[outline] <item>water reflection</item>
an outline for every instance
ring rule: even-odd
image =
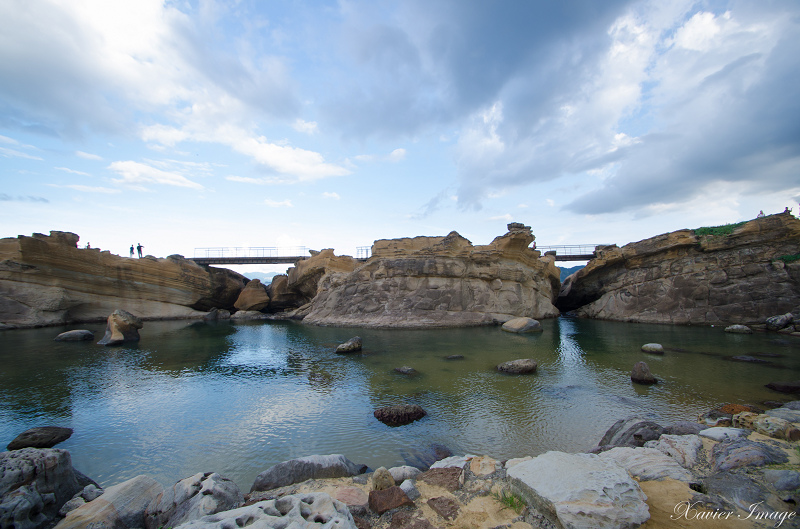
[[[616,419],[635,413],[664,422],[689,418],[725,402],[758,402],[782,397],[762,387],[771,380],[796,377],[769,364],[735,361],[736,356],[751,355],[796,371],[800,368],[798,341],[767,335],[728,335],[717,329],[625,324],[564,318],[543,322],[543,333],[517,336],[493,328],[399,331],[313,327],[290,322],[206,323],[146,322],[139,344],[111,349],[91,343],[58,343],[51,340],[61,329],[0,332],[0,442],[7,443],[19,432],[34,425],[57,424],[75,428],[75,435],[61,446],[70,450],[77,467],[106,486],[145,472],[167,485],[198,471],[218,471],[248,489],[258,471],[286,459],[314,453],[339,453],[372,466],[403,464],[403,451],[442,443],[457,453],[487,454],[500,458],[534,455],[549,450],[588,450]],[[374,408],[399,402],[418,403],[430,414],[421,421],[399,428],[389,428],[372,418]],[[540,364],[534,376],[504,376],[494,370],[498,362],[531,357]],[[644,359],[662,383],[648,388],[630,383],[632,364]],[[365,340],[363,354],[336,355],[334,347],[357,334]],[[668,351],[662,357],[641,352],[642,343],[661,342]],[[413,378],[393,371],[404,364],[420,372]],[[85,326],[100,335],[103,326]],[[462,355],[463,359],[447,360],[449,355]]]

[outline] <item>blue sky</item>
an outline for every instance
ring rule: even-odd
[[[735,222],[799,206],[800,178],[800,3],[788,1],[504,1],[311,2],[114,0],[4,0],[0,10],[0,237],[56,230],[78,232],[83,243],[125,255],[133,242],[155,256],[194,255],[195,248],[213,246],[304,246],[350,254],[376,239],[458,232],[476,244],[487,244],[513,220],[532,226],[538,244],[627,243],[677,229]]]

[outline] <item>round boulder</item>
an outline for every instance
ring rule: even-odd
[[[520,359],[506,362],[497,365],[496,368],[499,372],[510,374],[524,374],[535,373],[538,366],[537,362],[532,359]]]
[[[662,345],[657,343],[649,343],[642,346],[641,350],[644,352],[663,355],[664,353],[664,349]]]
[[[396,405],[392,406],[384,407],[374,411],[373,416],[381,422],[389,426],[402,426],[418,420],[427,415],[423,408],[418,405]]]
[[[503,331],[515,333],[519,333],[542,332],[543,330],[540,322],[534,319],[523,317],[515,318],[506,322],[501,327]]]
[[[725,332],[731,333],[744,334],[752,334],[753,332],[751,328],[747,326],[743,325],[732,325],[725,328]]]
[[[644,362],[637,362],[634,366],[631,375],[631,380],[636,383],[650,385],[657,383],[657,379],[651,373],[648,365]]]

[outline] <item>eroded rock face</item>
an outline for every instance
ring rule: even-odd
[[[250,491],[263,491],[312,479],[333,478],[353,476],[363,473],[368,467],[354,463],[341,454],[333,454],[331,455],[314,455],[290,460],[277,464],[262,472],[257,477]]]
[[[124,482],[107,488],[101,496],[71,511],[67,515],[56,527],[60,529],[83,529],[87,528],[106,529],[144,527],[145,511],[149,504],[163,491],[163,487],[156,481],[144,475],[140,475]]]
[[[149,505],[145,513],[145,529],[158,529],[164,527],[176,527],[182,523],[236,508],[244,502],[243,495],[235,483],[215,473],[199,473],[180,481],[157,496],[153,502]]]
[[[143,326],[143,322],[137,317],[126,311],[117,309],[107,318],[107,326],[104,337],[97,343],[101,345],[117,345],[126,342],[137,342],[141,339],[138,332]]]
[[[268,307],[270,300],[265,287],[258,278],[249,281],[238,297],[234,305],[235,309],[246,311],[260,311]]]
[[[72,428],[52,426],[45,426],[41,427],[35,427],[22,432],[7,445],[7,450],[18,450],[24,448],[50,448],[70,438],[73,432]]]
[[[800,312],[800,261],[786,263],[779,257],[800,254],[800,220],[786,213],[754,219],[735,229],[731,235],[717,236],[709,235],[697,236],[690,230],[681,230],[626,245],[621,248],[614,246],[600,248],[597,257],[580,270],[566,279],[556,304],[563,311],[575,310],[579,316],[601,319],[635,322],[688,324],[746,324],[763,323],[774,314]]]
[[[534,238],[529,227],[510,226],[510,231],[486,246],[475,246],[455,232],[443,237],[418,237],[411,239],[378,240],[372,246],[372,257],[364,264],[348,272],[329,272],[319,279],[317,292],[303,321],[323,325],[348,325],[403,328],[473,326],[504,322],[516,317],[543,318],[559,316],[559,312],[553,304],[560,284],[559,273],[551,256],[541,257],[539,252],[528,247]],[[320,256],[316,256],[302,263],[307,268]],[[294,275],[290,272],[289,283]]]
[[[103,320],[115,309],[122,308],[145,319],[201,317],[200,311],[207,311],[214,307],[231,309],[246,280],[243,276],[229,270],[201,266],[180,257],[136,259],[117,256],[105,251],[77,248],[78,234],[52,231],[49,236],[40,234],[0,239],[0,322],[15,327],[28,327]]]

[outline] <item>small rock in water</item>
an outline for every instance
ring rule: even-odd
[[[90,341],[94,339],[94,333],[88,330],[71,330],[59,334],[53,341],[65,341],[69,342],[76,341]]]
[[[651,373],[648,365],[645,362],[641,361],[634,365],[631,375],[631,380],[636,383],[650,385],[657,383],[657,379]]]
[[[356,336],[338,346],[335,351],[337,353],[344,353],[357,352],[362,350],[362,340],[360,337]]]
[[[446,360],[457,360],[464,359],[464,355],[456,354],[454,355],[450,355],[445,357]]]
[[[124,342],[133,341],[139,342],[140,338],[138,331],[143,327],[143,323],[141,319],[126,311],[117,309],[107,318],[107,326],[104,337],[96,343],[100,345],[118,345]]]
[[[506,362],[497,365],[496,369],[501,372],[511,374],[524,374],[535,373],[538,366],[536,362],[532,359],[520,359]]]
[[[515,333],[519,333],[542,332],[543,330],[540,322],[534,319],[525,317],[515,318],[504,323],[501,328],[503,331]]]
[[[725,328],[725,332],[731,333],[742,334],[751,334],[753,333],[752,329],[747,326],[743,325],[732,325]]]
[[[419,373],[412,367],[408,366],[403,366],[401,367],[394,368],[394,371],[401,374],[409,376],[413,376]]]
[[[644,353],[645,352],[664,355],[664,349],[662,345],[657,343],[649,343],[642,346],[641,349]]]
[[[373,414],[376,419],[389,426],[400,426],[405,425],[420,419],[426,415],[426,411],[418,405],[396,405],[382,408],[375,410]]]
[[[778,392],[790,394],[800,394],[800,381],[783,381],[779,382],[770,382],[764,386],[768,388]]]
[[[43,427],[35,427],[22,432],[7,445],[7,450],[18,450],[24,448],[35,448],[39,449],[46,448],[51,448],[57,444],[69,439],[73,433],[73,429],[69,428],[53,426],[45,426]]]

